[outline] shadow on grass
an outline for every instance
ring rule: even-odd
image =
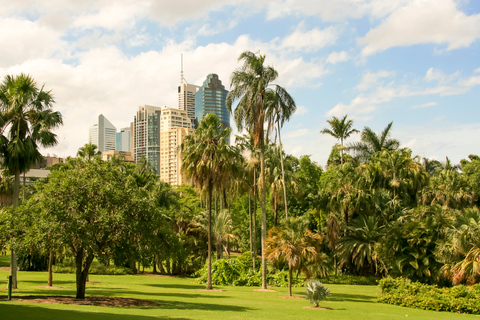
[[[147,316],[129,315],[115,314],[103,312],[88,312],[69,310],[58,310],[28,305],[10,305],[4,302],[0,303],[2,311],[1,320],[7,320],[20,319],[25,320],[36,319],[34,320],[55,319],[65,319],[82,320],[86,319],[93,320],[144,320],[162,319],[165,320],[169,319],[180,320],[189,320],[188,318],[174,317],[176,318],[159,316],[151,317]]]
[[[333,301],[344,301],[357,302],[370,303],[374,303],[376,302],[374,297],[365,295],[353,294],[341,294],[333,293],[329,298],[328,300]]]
[[[160,297],[158,298],[164,297],[168,297],[191,298],[216,298],[214,299],[231,298],[228,296],[224,296],[217,294],[219,293],[214,294],[210,293],[203,294],[197,293],[183,293],[161,292],[146,292],[126,290],[124,293],[129,296],[132,294],[138,296],[143,296]]]
[[[168,301],[156,300],[159,304],[158,309],[168,309],[191,310],[197,310],[220,311],[226,311],[243,312],[255,310],[256,309],[235,305],[225,305],[205,303],[196,303],[181,301]]]
[[[163,288],[176,289],[194,289],[196,290],[201,289],[205,289],[206,287],[206,285],[196,284],[187,285],[169,284],[146,284],[147,286]]]

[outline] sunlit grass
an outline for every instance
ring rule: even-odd
[[[156,301],[160,306],[151,308],[123,308],[24,303],[1,300],[0,305],[0,319],[125,319],[216,319],[337,319],[407,319],[433,319],[437,320],[450,319],[473,319],[477,316],[419,310],[377,303],[376,298],[379,293],[378,287],[371,286],[327,285],[332,293],[331,298],[320,305],[334,310],[314,310],[302,308],[310,305],[306,299],[286,299],[287,288],[275,288],[278,292],[254,292],[252,287],[215,287],[225,291],[198,291],[204,287],[190,278],[141,276],[113,276],[91,275],[90,280],[99,282],[87,284],[87,295],[127,297]],[[54,274],[54,286],[64,287],[60,289],[43,289],[38,287],[47,285],[47,272],[18,272],[19,290],[14,292],[14,298],[24,295],[75,295],[75,276],[71,274]],[[0,287],[5,289],[8,271],[0,271]],[[293,295],[304,296],[304,288],[293,288]],[[3,290],[0,294],[4,299],[7,293]]]

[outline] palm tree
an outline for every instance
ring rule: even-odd
[[[3,167],[8,169],[14,175],[13,206],[14,211],[18,205],[20,181],[20,174],[29,170],[37,161],[41,160],[42,156],[39,151],[39,147],[49,147],[57,144],[56,134],[51,131],[63,123],[60,112],[52,112],[52,106],[54,101],[51,91],[45,91],[43,86],[39,89],[32,76],[21,74],[17,76],[7,75],[0,85],[0,124],[1,128],[0,137],[0,153],[2,157]],[[16,258],[12,249],[11,262],[12,287],[17,288],[16,273]]]
[[[291,285],[292,274],[293,270],[305,270],[307,264],[316,260],[321,256],[320,247],[322,238],[319,234],[311,232],[308,228],[308,220],[302,217],[297,218],[291,217],[285,220],[283,225],[279,228],[274,228],[269,231],[266,241],[266,255],[270,261],[275,262],[281,260],[287,261],[289,268],[289,280],[288,282],[289,296],[292,296]]]
[[[356,129],[352,129],[353,125],[353,120],[347,120],[347,114],[341,120],[334,116],[331,120],[327,120],[331,128],[332,129],[325,128],[319,132],[323,134],[328,134],[332,136],[338,140],[340,140],[340,144],[341,164],[343,164],[343,158],[344,144],[344,139],[348,138],[351,134],[360,132]]]
[[[286,191],[285,175],[283,155],[283,147],[281,139],[281,127],[283,127],[284,122],[289,120],[296,110],[296,106],[294,100],[284,89],[278,90],[280,88],[277,85],[277,91],[271,91],[267,92],[267,117],[269,125],[269,132],[276,123],[276,132],[278,133],[279,143],[280,158],[281,162],[282,178],[285,208],[285,216],[288,217],[288,211]]]
[[[97,157],[101,156],[101,153],[98,149],[96,145],[91,143],[87,143],[77,151],[77,157],[87,160],[91,160],[95,157]]]
[[[249,51],[245,51],[239,56],[238,60],[244,62],[243,66],[234,71],[231,76],[231,84],[232,90],[227,94],[226,105],[230,113],[233,113],[235,123],[240,131],[246,128],[253,131],[255,148],[259,149],[260,161],[260,179],[261,177],[260,189],[262,209],[261,235],[262,241],[262,288],[266,289],[267,284],[266,279],[267,270],[266,261],[264,250],[267,231],[266,206],[265,177],[265,162],[264,145],[265,141],[264,126],[268,116],[267,98],[268,92],[276,92],[281,103],[288,104],[284,98],[289,97],[288,93],[281,87],[272,83],[278,76],[278,72],[271,66],[264,66],[265,59],[265,55],[257,55]],[[233,102],[238,99],[239,100],[236,109],[232,110]]]
[[[348,148],[349,150],[353,150],[355,155],[359,158],[360,162],[364,163],[375,153],[384,149],[391,150],[395,150],[399,148],[400,142],[396,139],[390,139],[390,131],[393,124],[392,120],[382,132],[378,135],[374,132],[368,127],[364,128],[361,134],[361,141],[351,144]]]
[[[191,181],[201,190],[206,190],[208,195],[207,199],[208,215],[208,267],[207,290],[212,290],[211,267],[212,223],[212,197],[214,190],[218,190],[230,180],[233,172],[238,171],[237,163],[241,163],[240,154],[237,148],[229,145],[228,140],[231,131],[230,127],[223,130],[220,122],[214,114],[207,114],[200,123],[196,131],[191,135],[187,136],[181,146],[182,154],[182,170]]]

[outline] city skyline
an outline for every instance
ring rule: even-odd
[[[480,133],[480,112],[477,107],[480,96],[480,63],[478,59],[480,32],[480,2],[463,0],[322,1],[282,1],[276,4],[262,0],[188,2],[182,10],[175,4],[147,0],[141,3],[118,1],[113,4],[106,2],[42,1],[0,1],[0,39],[9,45],[4,47],[0,60],[0,75],[27,73],[53,93],[56,101],[54,108],[62,112],[65,124],[57,131],[59,146],[42,150],[43,154],[54,153],[62,157],[73,156],[88,139],[87,129],[100,113],[119,127],[127,126],[137,105],[174,106],[178,104],[178,88],[182,52],[184,77],[189,83],[200,85],[207,74],[214,73],[222,79],[226,90],[230,90],[230,74],[241,65],[236,61],[240,53],[246,50],[266,54],[266,64],[274,66],[279,73],[278,83],[287,89],[297,102],[297,112],[282,130],[285,151],[296,156],[309,155],[321,165],[325,164],[335,139],[318,133],[327,126],[326,120],[334,116],[340,117],[346,114],[355,121],[354,127],[360,130],[367,126],[377,133],[393,120],[392,137],[400,140],[402,147],[410,147],[415,155],[444,161],[447,156],[455,163],[471,154],[480,154],[480,146],[476,138]],[[357,141],[361,135],[355,134],[346,143]]]

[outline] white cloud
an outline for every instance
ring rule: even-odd
[[[357,85],[357,89],[361,91],[365,91],[371,88],[376,87],[377,87],[383,84],[384,83],[379,81],[379,80],[385,78],[391,77],[395,75],[395,72],[394,72],[383,70],[380,71],[375,73],[368,72],[362,76],[362,78],[361,83]]]
[[[424,43],[442,44],[447,45],[447,50],[457,49],[469,46],[480,37],[480,14],[472,15],[468,16],[457,9],[457,5],[454,0],[413,0],[403,7],[395,11],[389,16],[377,27],[371,30],[362,38],[358,39],[358,44],[364,46],[362,54],[366,56],[380,52],[392,47],[401,46],[407,46]]]
[[[305,26],[302,21],[297,27],[293,33],[283,39],[282,43],[282,47],[291,48],[297,51],[314,51],[324,47],[330,45],[334,44],[338,37],[337,34],[338,33],[335,27],[331,26],[325,29],[321,30],[317,28],[307,31],[305,30]]]
[[[348,52],[344,51],[339,51],[341,52],[332,52],[327,58],[326,63],[335,64],[341,62],[348,61],[350,58]]]
[[[413,106],[412,108],[416,109],[417,108],[425,108],[438,105],[438,103],[434,102],[429,102],[424,104]]]
[[[304,114],[308,113],[308,109],[305,106],[301,105],[299,106],[297,106],[296,111],[294,115],[306,115]]]
[[[51,56],[56,53],[61,53],[61,49],[66,43],[60,39],[61,34],[54,30],[38,22],[33,22],[26,20],[21,20],[13,18],[7,18],[5,19],[0,19],[0,43],[2,43],[2,52],[0,56],[0,66],[14,65],[30,59],[46,58]]]
[[[450,75],[445,74],[443,71],[433,68],[431,68],[427,70],[424,80],[429,81],[436,81],[442,84],[447,84],[451,83],[456,80],[460,77],[460,72],[456,72]]]
[[[293,138],[306,135],[310,132],[309,131],[308,129],[299,129],[297,130],[288,132],[282,136],[287,139],[288,138]]]

